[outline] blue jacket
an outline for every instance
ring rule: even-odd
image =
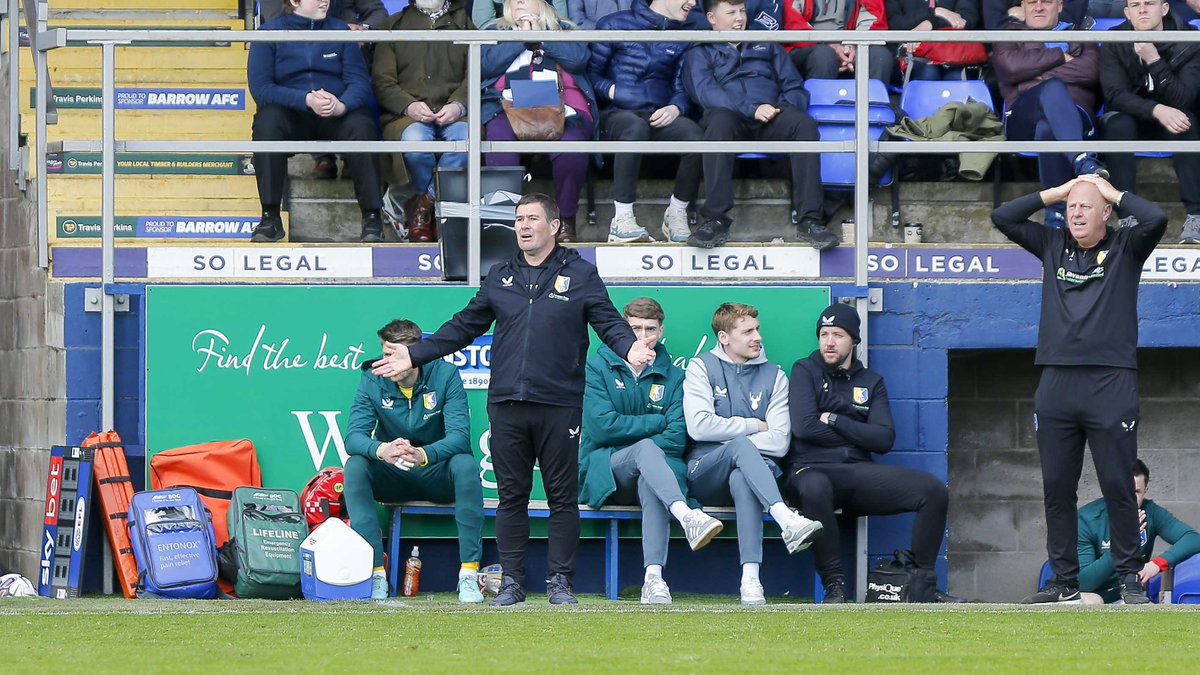
[[[307,110],[305,100],[308,93],[321,89],[337,96],[350,111],[367,106],[372,101],[370,76],[361,50],[356,43],[333,42],[325,43],[273,43],[257,42],[250,45],[247,70],[250,93],[258,106],[277,105],[300,111]],[[339,19],[329,17],[319,22],[292,14],[284,14],[262,25],[259,30],[348,30],[348,25]]]
[[[409,347],[412,364],[419,366],[463,348],[494,325],[488,402],[524,401],[562,407],[582,407],[590,324],[605,345],[618,354],[626,354],[636,339],[628,323],[614,307],[595,265],[583,259],[575,249],[556,246],[541,268],[529,268],[520,252],[513,259],[493,266],[470,302],[432,335]],[[538,290],[528,289],[529,278],[541,278]]]
[[[747,22],[746,29],[751,30],[782,30],[784,18],[783,13],[783,7],[780,0],[748,0],[745,4],[747,15]]]
[[[683,87],[681,75],[684,54],[691,45],[686,42],[621,42],[601,43],[591,44],[591,56],[588,67],[588,75],[599,99],[610,103],[612,107],[628,110],[653,110],[672,104],[677,106],[684,115],[690,110],[690,102]],[[690,27],[651,11],[646,0],[635,0],[631,9],[607,15],[598,21],[596,28],[602,30],[682,30]],[[616,84],[615,99],[610,100],[608,96],[609,88]]]
[[[500,92],[495,89],[495,84],[511,64],[526,48],[525,43],[511,42],[501,42],[491,45],[483,44],[481,57],[482,93],[481,121],[484,125],[502,112]],[[593,120],[599,120],[596,96],[586,75],[589,51],[585,43],[549,42],[541,45],[543,51],[569,73],[588,101],[589,111]],[[493,26],[485,30],[496,30]]]
[[[709,43],[695,46],[686,53],[684,60],[683,81],[688,94],[702,109],[723,108],[735,111],[745,118],[751,119],[760,104],[788,105],[803,112],[807,110],[808,98],[803,79],[781,45],[768,43],[741,43],[736,46],[726,43]]]
[[[568,9],[569,17],[580,29],[587,30],[596,29],[599,19],[616,12],[630,9],[635,0],[568,0]],[[708,30],[710,26],[705,13],[702,2],[697,2],[684,23],[687,30]],[[765,0],[770,3],[777,0]]]

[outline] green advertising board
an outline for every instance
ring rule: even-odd
[[[314,286],[148,286],[147,291],[146,340],[146,459],[167,449],[210,441],[248,438],[255,443],[265,486],[300,490],[319,468],[341,465],[346,457],[343,438],[349,407],[361,377],[360,367],[381,353],[375,331],[393,318],[409,318],[431,333],[471,299],[474,288],[434,286]],[[681,367],[693,356],[716,346],[710,323],[713,310],[724,301],[742,302],[758,307],[766,355],[788,371],[793,361],[816,348],[814,321],[830,300],[827,287],[679,286],[659,287],[613,286],[608,291],[618,309],[638,295],[656,298],[666,311],[664,342]],[[487,497],[496,497],[488,444],[485,389],[490,355],[490,335],[446,358],[460,367],[471,408],[472,443]],[[545,498],[539,483],[533,498]]]

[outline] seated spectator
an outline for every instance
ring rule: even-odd
[[[701,123],[706,141],[750,140],[819,141],[816,122],[807,114],[808,98],[802,79],[781,45],[769,43],[700,43],[688,51],[684,59],[683,82],[690,97],[704,111]],[[703,221],[688,241],[689,246],[711,248],[728,242],[732,221],[728,213],[734,205],[733,183],[734,155],[727,153],[707,153],[702,156],[707,199],[699,211]],[[819,153],[791,153],[790,157],[792,174],[792,206],[798,217],[799,235],[808,238],[816,248],[823,250],[839,245],[839,237],[825,227],[822,217],[822,191]],[[716,31],[746,31],[747,16],[744,0],[707,0],[707,17]]]
[[[683,402],[688,434],[692,440],[687,460],[689,493],[704,505],[735,505],[738,543],[742,573],[739,596],[743,605],[766,605],[759,573],[762,560],[764,510],[780,526],[782,538],[790,554],[806,549],[821,532],[821,524],[801,516],[784,503],[776,480],[781,473],[777,461],[787,453],[789,427],[787,378],[779,367],[765,358],[755,307],[729,302],[718,306],[711,323],[719,345],[691,359],[686,369]]]
[[[458,532],[460,563],[457,588],[460,603],[483,603],[476,575],[482,555],[483,498],[478,465],[471,450],[469,405],[457,368],[440,359],[386,378],[370,373],[372,360],[363,364],[361,379],[350,410],[344,446],[350,458],[345,462],[344,479],[346,510],[352,526],[373,548],[372,600],[385,600],[388,589],[377,503],[422,500],[454,504]],[[385,356],[390,356],[398,345],[412,345],[421,341],[422,331],[412,320],[393,320],[377,332]]]
[[[1192,141],[1200,139],[1195,108],[1197,89],[1200,85],[1200,43],[1164,43],[1147,40],[1139,43],[1104,43],[1100,60],[1100,81],[1106,102],[1104,118],[1104,137],[1108,140],[1150,140]],[[1200,155],[1183,152],[1174,154],[1173,161],[1182,200],[1187,212],[1180,243],[1200,244]],[[1117,26],[1115,30],[1154,31],[1188,29],[1179,25],[1165,0],[1129,0],[1125,13],[1129,20]],[[1136,163],[1133,153],[1111,153],[1106,156],[1112,184],[1119,190],[1136,192]],[[1132,225],[1132,217],[1122,213],[1121,225]]]
[[[585,43],[552,42],[540,43],[501,42],[482,47],[482,67],[483,87],[482,118],[489,141],[513,141],[519,138],[502,107],[502,100],[512,101],[512,83],[517,80],[546,80],[559,82],[565,117],[562,141],[586,141],[594,139],[597,108],[594,94],[586,75],[589,52]],[[556,200],[560,207],[561,226],[557,238],[560,243],[576,241],[576,220],[581,189],[586,177],[589,156],[584,153],[553,153],[551,157]],[[504,30],[568,30],[571,25],[556,15],[552,6],[541,0],[505,0],[502,17],[485,28]],[[489,153],[484,156],[488,166],[519,166],[520,160],[518,153]]]
[[[688,443],[683,404],[684,373],[674,363],[662,341],[664,312],[654,299],[642,297],[629,302],[621,312],[639,340],[653,337],[654,361],[646,365],[633,365],[604,345],[588,358],[584,401],[583,428],[579,452],[579,502],[597,510],[607,504],[642,505],[642,542],[645,573],[640,604],[671,604],[672,598],[662,575],[668,552],[671,516],[678,521],[692,550],[699,550],[724,529],[722,523],[687,503],[684,455]]]
[[[791,443],[787,458],[786,490],[793,504],[800,505],[801,513],[822,523],[825,534],[814,542],[813,553],[824,588],[826,604],[846,602],[845,574],[840,559],[841,546],[835,508],[856,515],[886,515],[915,512],[911,542],[916,568],[912,570],[914,602],[950,602],[959,600],[937,591],[935,565],[946,527],[948,492],[943,481],[925,472],[903,467],[876,464],[871,455],[890,452],[895,434],[886,387],[881,376],[866,367],[854,356],[860,333],[860,318],[852,307],[838,303],[824,310],[816,323],[819,346],[808,358],[797,360],[792,367],[789,390]]]
[[[1140,533],[1140,555],[1145,564],[1137,576],[1143,587],[1159,574],[1200,553],[1200,534],[1152,500],[1146,500],[1150,471],[1141,459],[1135,461],[1133,476],[1139,513]],[[1122,599],[1121,585],[1114,565],[1110,548],[1109,519],[1104,499],[1098,499],[1079,509],[1078,528],[1079,586],[1084,604],[1114,603]],[[1159,536],[1172,547],[1160,556],[1153,556],[1156,540]]]
[[[586,30],[595,30],[599,19],[612,13],[631,9],[634,0],[568,0],[568,12],[570,20],[576,24],[579,29]],[[704,11],[697,2],[693,7],[684,23],[687,30],[708,30],[708,23],[704,16]],[[767,2],[775,2],[778,0],[760,0]]]
[[[982,0],[982,18],[984,30],[1003,30],[1013,23],[1020,24],[1025,22],[1027,17],[1025,4],[1020,0]],[[1061,12],[1061,20],[1076,26],[1081,26],[1089,7],[1089,0],[1067,0]]]
[[[381,0],[331,0],[326,14],[346,21],[350,30],[380,29],[389,15]],[[335,154],[313,155],[314,163],[312,174],[313,178],[323,180],[331,180],[337,178],[337,163]],[[259,5],[259,18],[262,23],[272,20],[283,12],[283,0],[260,0]],[[373,49],[371,44],[364,44],[363,48],[368,70],[372,61]],[[350,178],[349,164],[343,156],[343,178]]]
[[[474,25],[483,28],[490,22],[495,21],[502,18],[505,4],[503,0],[474,0],[469,13]],[[553,0],[552,4],[554,12],[558,17],[565,17],[569,16],[568,0]]]
[[[385,42],[378,45],[372,73],[375,94],[380,106],[384,140],[421,141],[465,141],[467,137],[467,46],[448,42]],[[439,161],[433,153],[409,152],[390,157],[390,170],[385,176],[389,184],[387,199],[392,204],[404,203],[404,211],[413,225],[407,233],[411,241],[433,241],[436,237],[430,218],[414,219],[413,213],[430,214],[434,186],[434,167],[461,168],[467,165],[467,153],[443,153]],[[403,11],[389,18],[385,30],[470,30],[474,28],[467,12],[467,0],[414,0]],[[391,223],[401,229],[403,224]]]
[[[374,141],[380,137],[371,106],[370,77],[361,51],[355,43],[317,43],[255,42],[250,45],[247,68],[249,89],[257,107],[253,120],[252,139],[257,141],[338,140]],[[287,155],[278,153],[254,153],[256,178],[263,215],[251,238],[253,242],[278,242],[284,235],[280,211],[287,168]],[[352,170],[356,198],[362,213],[361,242],[382,242],[380,176],[376,158],[372,154],[352,153],[347,156]],[[261,30],[347,30],[347,24],[339,19],[326,17],[323,0],[284,0],[284,14],[262,26]]]
[[[784,22],[786,30],[859,30],[888,30],[888,24],[883,0],[831,0],[827,2],[803,0],[803,8],[796,8],[790,3],[784,5]],[[856,58],[856,46],[825,43],[797,43],[790,46],[790,58],[805,79],[836,79],[840,77],[853,77]],[[868,55],[869,77],[888,83],[892,82],[895,65],[893,52],[885,47],[870,47]]]
[[[1078,43],[998,43],[994,45],[992,61],[1006,109],[1006,135],[1011,140],[1067,141],[1084,139],[1092,133],[1097,100],[1099,49],[1095,42]],[[1094,153],[1039,153],[1038,160],[1041,185],[1046,188],[1063,184],[1076,174],[1098,174],[1107,179],[1108,173]],[[1008,24],[1009,30],[1055,30],[1058,26],[1063,0],[1023,0],[1025,22]],[[1063,208],[1059,205],[1046,210],[1047,224],[1059,227],[1063,224]]]
[[[980,28],[978,0],[901,0],[886,0],[886,12],[889,30],[929,31],[942,29],[973,30]],[[907,78],[915,80],[958,80],[964,77],[964,69],[960,67],[944,67],[914,58],[910,63],[912,71]]]
[[[592,44],[588,75],[598,98],[608,104],[601,110],[601,138],[614,141],[700,141],[703,135],[699,125],[687,116],[690,102],[681,81],[683,57],[691,44],[678,42],[601,42]],[[649,242],[653,238],[637,221],[634,211],[641,160],[639,153],[616,153],[613,168],[614,217],[611,221],[608,240],[612,242]],[[598,21],[596,29],[620,31],[641,30],[683,30],[695,0],[635,0],[631,9],[607,15]],[[662,221],[662,233],[672,242],[685,243],[691,235],[686,209],[697,196],[701,174],[700,155],[690,153],[681,156],[672,195]]]

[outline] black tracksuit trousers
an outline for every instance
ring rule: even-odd
[[[1034,422],[1042,470],[1047,530],[1047,551],[1055,581],[1077,586],[1079,570],[1077,548],[1078,528],[1077,489],[1082,470],[1085,441],[1091,451],[1100,486],[1110,519],[1111,551],[1115,568],[1120,576],[1137,572],[1143,567],[1139,559],[1139,520],[1133,480],[1134,465],[1137,455],[1137,427],[1139,423],[1139,403],[1137,373],[1135,369],[1100,366],[1048,366],[1043,369],[1034,404]]]
[[[548,530],[548,573],[572,577],[580,535],[578,468],[581,408],[515,401],[488,404],[490,428],[490,449],[499,500],[496,519],[496,538],[503,574],[525,587],[525,558],[530,536],[528,505],[532,488],[535,460],[539,467],[550,511]]]

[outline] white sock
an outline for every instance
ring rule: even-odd
[[[679,500],[669,505],[669,511],[681,524],[686,516],[693,510],[687,506],[686,502]]]
[[[672,194],[667,210],[668,211],[675,211],[679,212],[686,211],[688,206],[688,202],[681,201]]]
[[[645,581],[649,581],[653,577],[662,577],[662,565],[647,565],[645,571]]]
[[[783,525],[794,517],[794,512],[783,502],[777,502],[769,507],[769,513],[778,525]]]
[[[469,570],[464,569],[460,569],[458,575],[459,579],[470,577],[477,577],[479,572],[475,571]]]
[[[743,563],[742,568],[742,578],[741,583],[745,584],[759,581],[759,575],[760,563]]]
[[[635,204],[631,203],[614,202],[615,212],[616,217],[627,216],[633,216],[634,214],[633,208]]]

